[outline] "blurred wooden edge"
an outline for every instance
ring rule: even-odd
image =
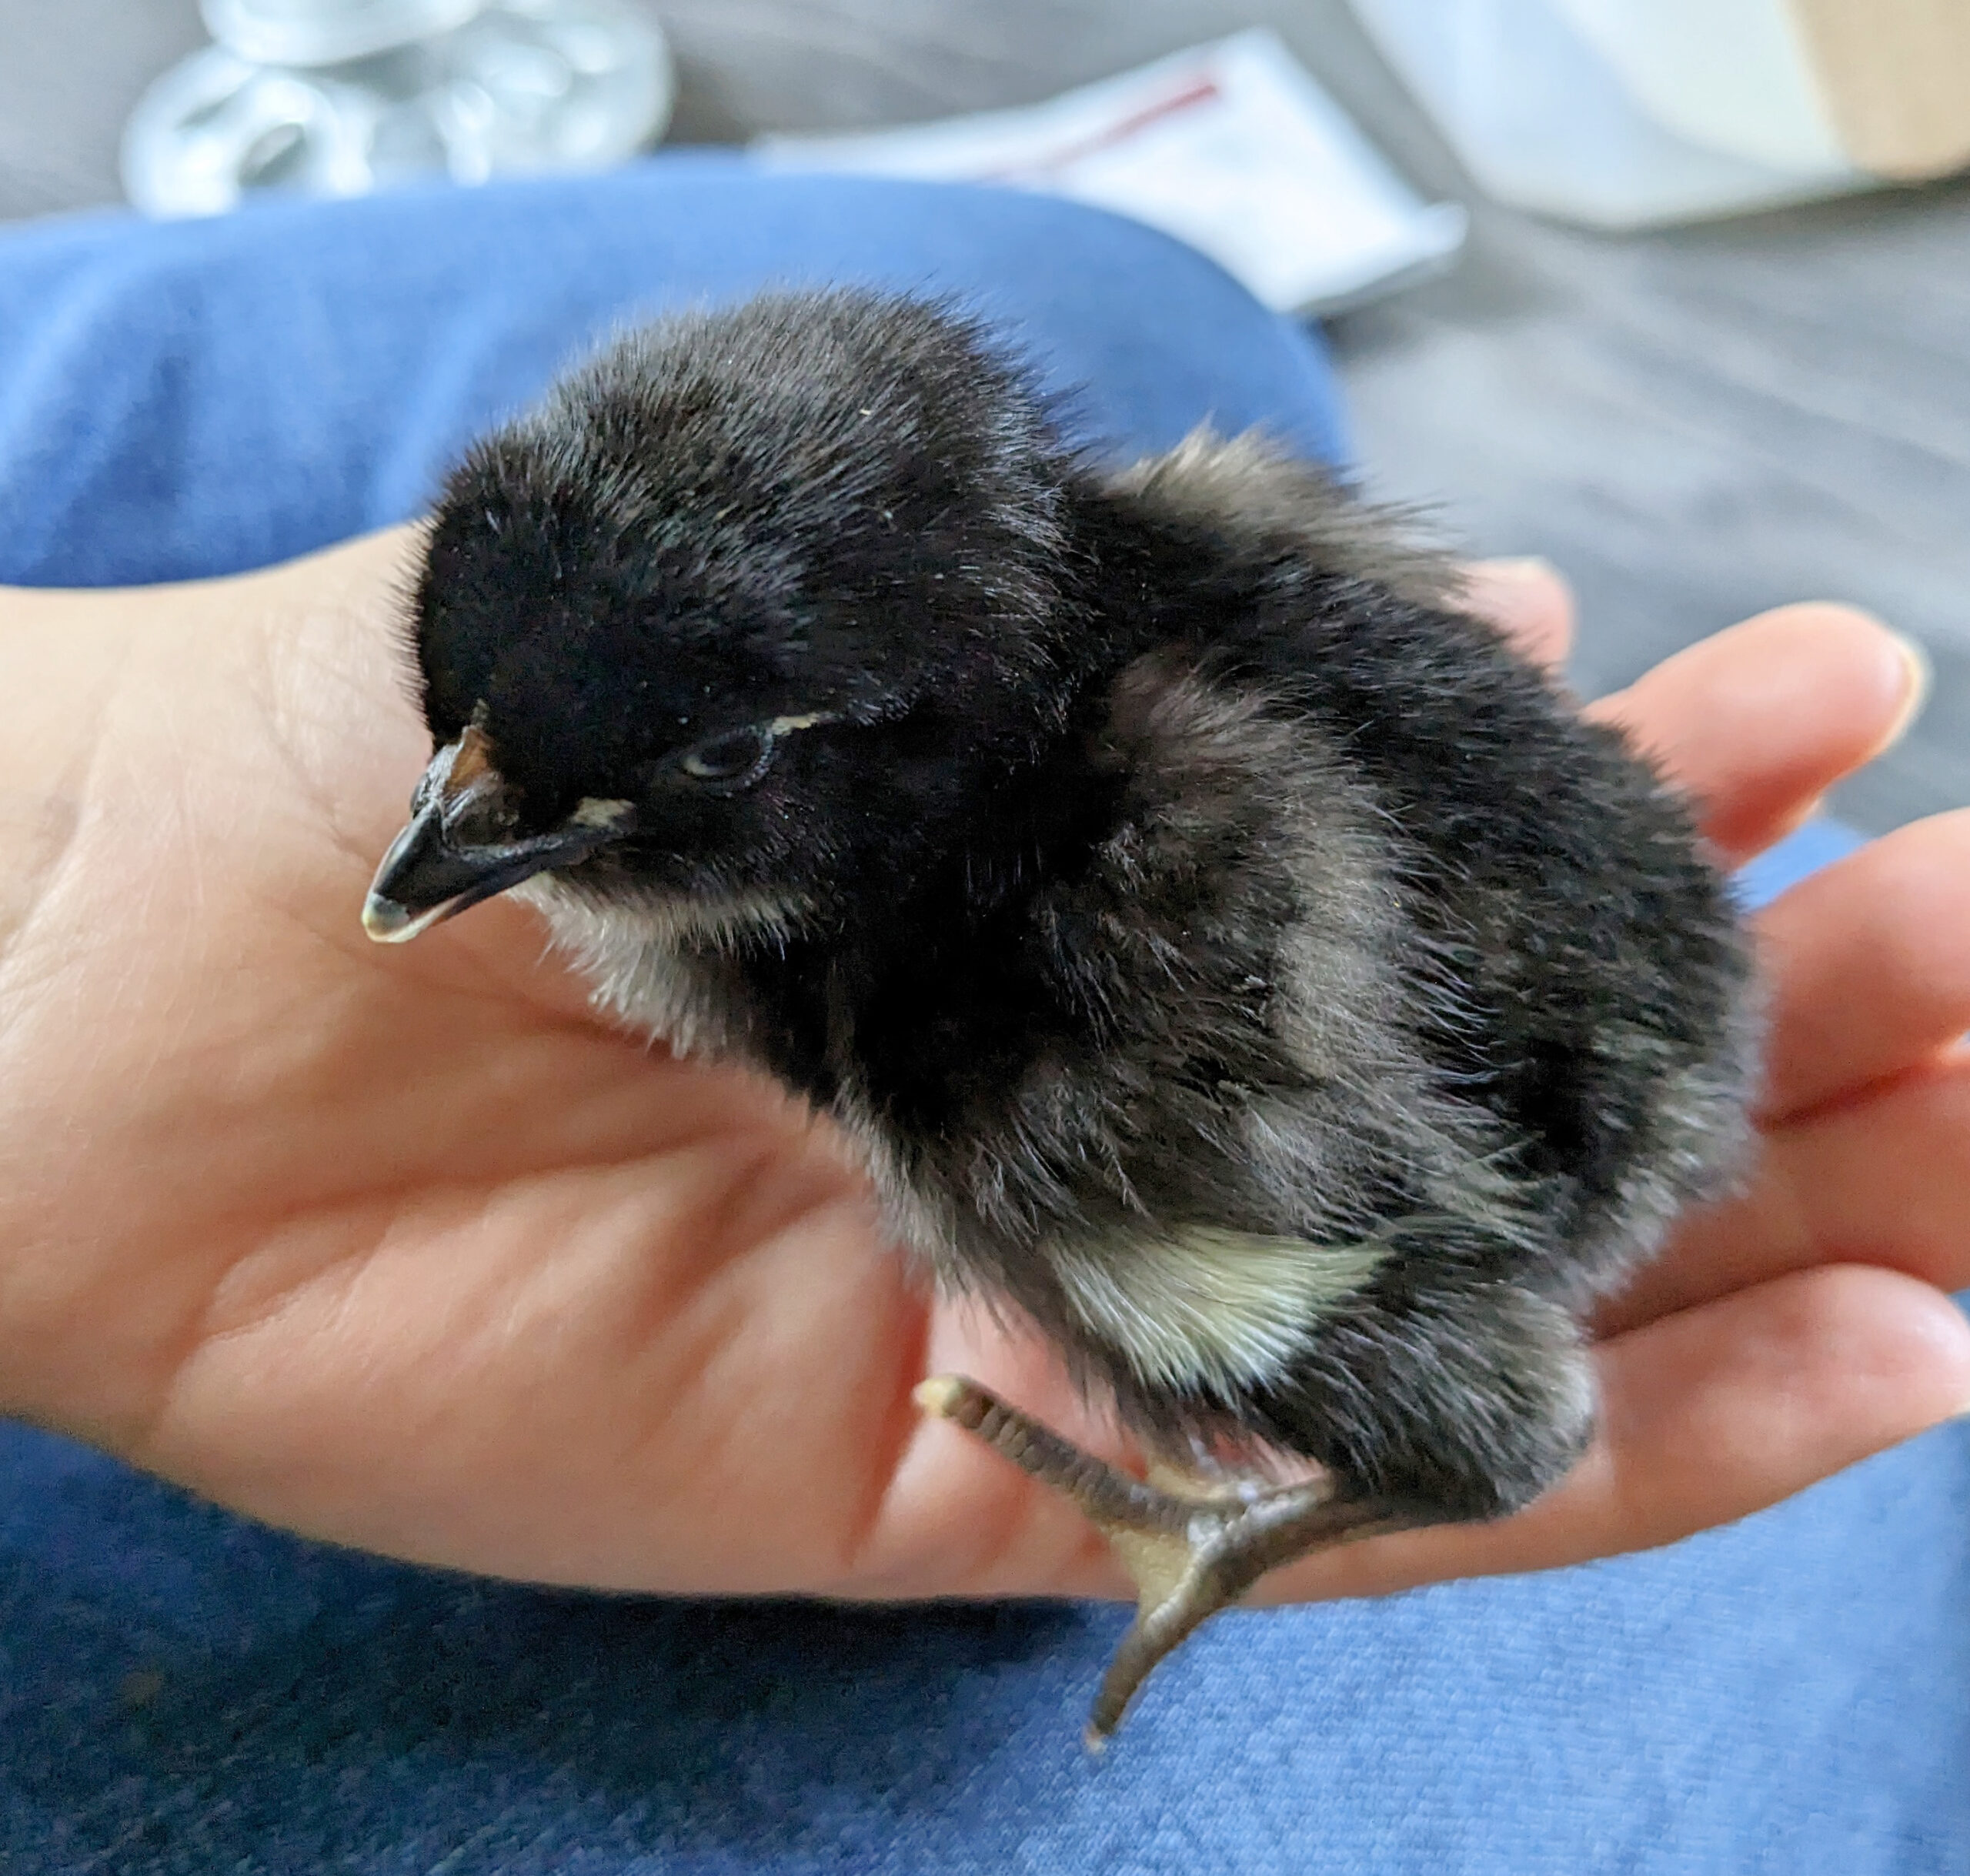
[[[1886,178],[1908,182],[1943,175],[1970,165],[1970,0],[1788,0],[1839,144],[1857,166]]]

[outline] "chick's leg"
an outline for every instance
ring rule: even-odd
[[[1138,1587],[1138,1613],[1110,1664],[1094,1704],[1086,1734],[1091,1748],[1104,1745],[1151,1670],[1212,1614],[1234,1603],[1270,1569],[1328,1544],[1418,1520],[1384,1502],[1342,1499],[1327,1477],[1270,1490],[1241,1484],[1204,1484],[1160,1466],[1144,1484],[1087,1454],[966,1377],[942,1375],[921,1384],[917,1397],[927,1410],[963,1427],[1037,1480],[1068,1496],[1106,1537]]]
[[[1491,1273],[1514,1247],[1476,1237],[1464,1257],[1449,1257],[1442,1228],[1432,1226],[1428,1259],[1417,1257],[1389,1294],[1369,1288],[1324,1321],[1296,1359],[1249,1405],[1282,1447],[1325,1467],[1315,1480],[1274,1489],[1156,1474],[1144,1484],[1090,1457],[966,1379],[944,1377],[924,1383],[917,1396],[925,1407],[966,1427],[1036,1478],[1067,1494],[1107,1536],[1140,1591],[1137,1616],[1107,1673],[1090,1721],[1090,1742],[1104,1740],[1151,1668],[1212,1614],[1234,1602],[1270,1570],[1330,1545],[1390,1530],[1500,1518],[1521,1508],[1564,1476],[1585,1448],[1594,1430],[1594,1387],[1579,1324],[1560,1303]]]

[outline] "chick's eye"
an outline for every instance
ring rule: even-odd
[[[713,737],[685,751],[676,760],[679,772],[693,781],[733,790],[750,786],[763,775],[771,760],[774,739],[763,729],[749,729]]]

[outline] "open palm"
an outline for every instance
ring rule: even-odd
[[[523,909],[495,903],[404,950],[372,946],[358,923],[364,886],[428,754],[392,622],[412,539],[402,530],[245,579],[135,593],[10,594],[0,609],[0,1407],[82,1435],[237,1507],[302,1531],[423,1561],[529,1578],[623,1587],[862,1594],[1122,1592],[1126,1584],[1077,1514],[912,1404],[925,1373],[962,1368],[1092,1444],[1110,1444],[1038,1347],[978,1316],[928,1302],[878,1234],[870,1196],[830,1131],[756,1080],[670,1057],[598,1023]],[[1378,1539],[1284,1572],[1275,1594],[1356,1593],[1657,1543],[1763,1504],[1970,1404],[1970,1331],[1943,1290],[1970,1283],[1970,1065],[1954,1044],[1970,1019],[1970,816],[1943,816],[1884,841],[1788,895],[1764,922],[1775,1017],[1765,1155],[1752,1191],[1692,1223],[1604,1325],[1604,1437],[1567,1485],[1504,1525]],[[1705,803],[1711,837],[1733,859],[1763,846],[1899,726],[1915,680],[1894,639],[1855,613],[1805,606],[1768,616],[1684,655],[1607,706]],[[1565,600],[1549,582],[1492,576],[1481,601],[1548,656],[1564,640]]]

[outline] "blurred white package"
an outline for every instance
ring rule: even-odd
[[[1970,7],[1962,0],[1351,0],[1354,10],[1489,193],[1524,207],[1604,227],[1624,228],[1711,216],[1868,187],[1881,180],[1942,175],[1970,161]]]
[[[1358,302],[1449,264],[1465,237],[1467,215],[1456,203],[1426,204],[1405,183],[1269,30],[1252,29],[1033,105],[872,133],[762,139],[753,149],[771,166],[996,183],[1068,196],[1160,227],[1214,257],[1268,305],[1283,312],[1325,312]]]

